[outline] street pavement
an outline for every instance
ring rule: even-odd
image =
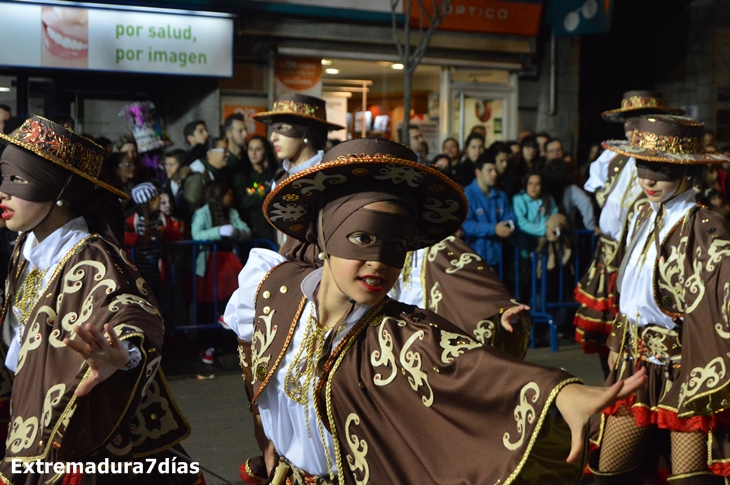
[[[172,362],[168,374],[178,374],[170,378],[170,386],[179,407],[192,426],[192,434],[183,444],[190,456],[204,467],[224,477],[228,482],[238,485],[243,483],[238,474],[238,468],[246,458],[259,453],[252,431],[252,419],[247,407],[247,401],[240,372],[237,368],[238,355],[227,353],[218,358],[218,367],[209,369]],[[560,351],[553,353],[547,348],[530,349],[525,360],[543,365],[562,368],[579,377],[588,385],[602,385],[603,378],[597,355],[584,355],[577,344],[561,341]],[[207,485],[221,485],[227,483],[206,473]],[[212,373],[215,377],[208,379],[199,379],[197,372],[202,372],[206,377]]]

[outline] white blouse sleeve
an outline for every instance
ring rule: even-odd
[[[265,249],[255,248],[250,251],[248,260],[238,277],[239,288],[233,294],[228,303],[223,317],[225,322],[237,335],[239,339],[250,341],[252,337],[255,312],[255,300],[257,288],[265,276],[273,268],[287,259],[276,252]]]
[[[584,185],[584,190],[591,193],[595,193],[599,189],[605,185],[608,174],[608,169],[610,161],[618,154],[610,150],[606,149],[595,161],[590,164],[589,169],[589,178]]]

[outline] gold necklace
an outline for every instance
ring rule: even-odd
[[[330,327],[319,328],[316,321],[313,302],[311,303],[310,312],[306,325],[302,342],[287,370],[284,382],[284,391],[288,397],[305,408],[305,420],[309,438],[311,433],[309,426],[309,391],[312,387],[312,382],[316,374],[316,370],[324,345],[324,337]]]
[[[13,306],[14,313],[21,327],[25,326],[35,305],[43,292],[41,286],[48,269],[42,270],[35,268],[28,273],[20,287]]]

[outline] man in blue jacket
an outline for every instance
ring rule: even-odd
[[[465,187],[464,191],[469,203],[469,209],[467,217],[462,227],[465,235],[465,240],[494,270],[502,261],[502,242],[513,234],[515,217],[506,193],[496,188],[497,173],[494,155],[490,150],[479,157],[475,165],[475,180]]]

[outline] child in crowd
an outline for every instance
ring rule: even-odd
[[[180,230],[161,210],[160,195],[155,185],[150,182],[144,182],[132,188],[132,198],[136,204],[136,212],[126,219],[125,245],[134,247],[134,260],[139,270],[157,297],[160,291],[168,273],[162,257],[163,251],[161,243],[165,241],[177,241],[182,238]]]
[[[208,303],[227,300],[237,287],[237,276],[243,266],[233,251],[232,243],[251,239],[251,231],[247,224],[241,220],[237,211],[232,207],[234,199],[233,191],[223,182],[213,182],[206,189],[206,204],[194,213],[191,226],[191,233],[194,240],[223,242],[215,251],[215,257],[211,257],[211,250],[209,245],[201,248],[196,260],[197,289],[196,297],[199,302]],[[217,271],[217,280],[215,276]]]
[[[513,209],[517,219],[518,237],[518,243],[521,248],[521,256],[527,259],[529,251],[541,252],[547,245],[547,260],[546,265],[548,272],[556,267],[557,258],[562,254],[564,264],[569,260],[571,252],[567,238],[562,235],[567,234],[568,224],[566,217],[558,212],[557,206],[553,198],[547,193],[543,194],[542,187],[542,176],[538,173],[532,173],[527,176],[524,189],[513,197]],[[540,266],[537,271],[541,271]]]

